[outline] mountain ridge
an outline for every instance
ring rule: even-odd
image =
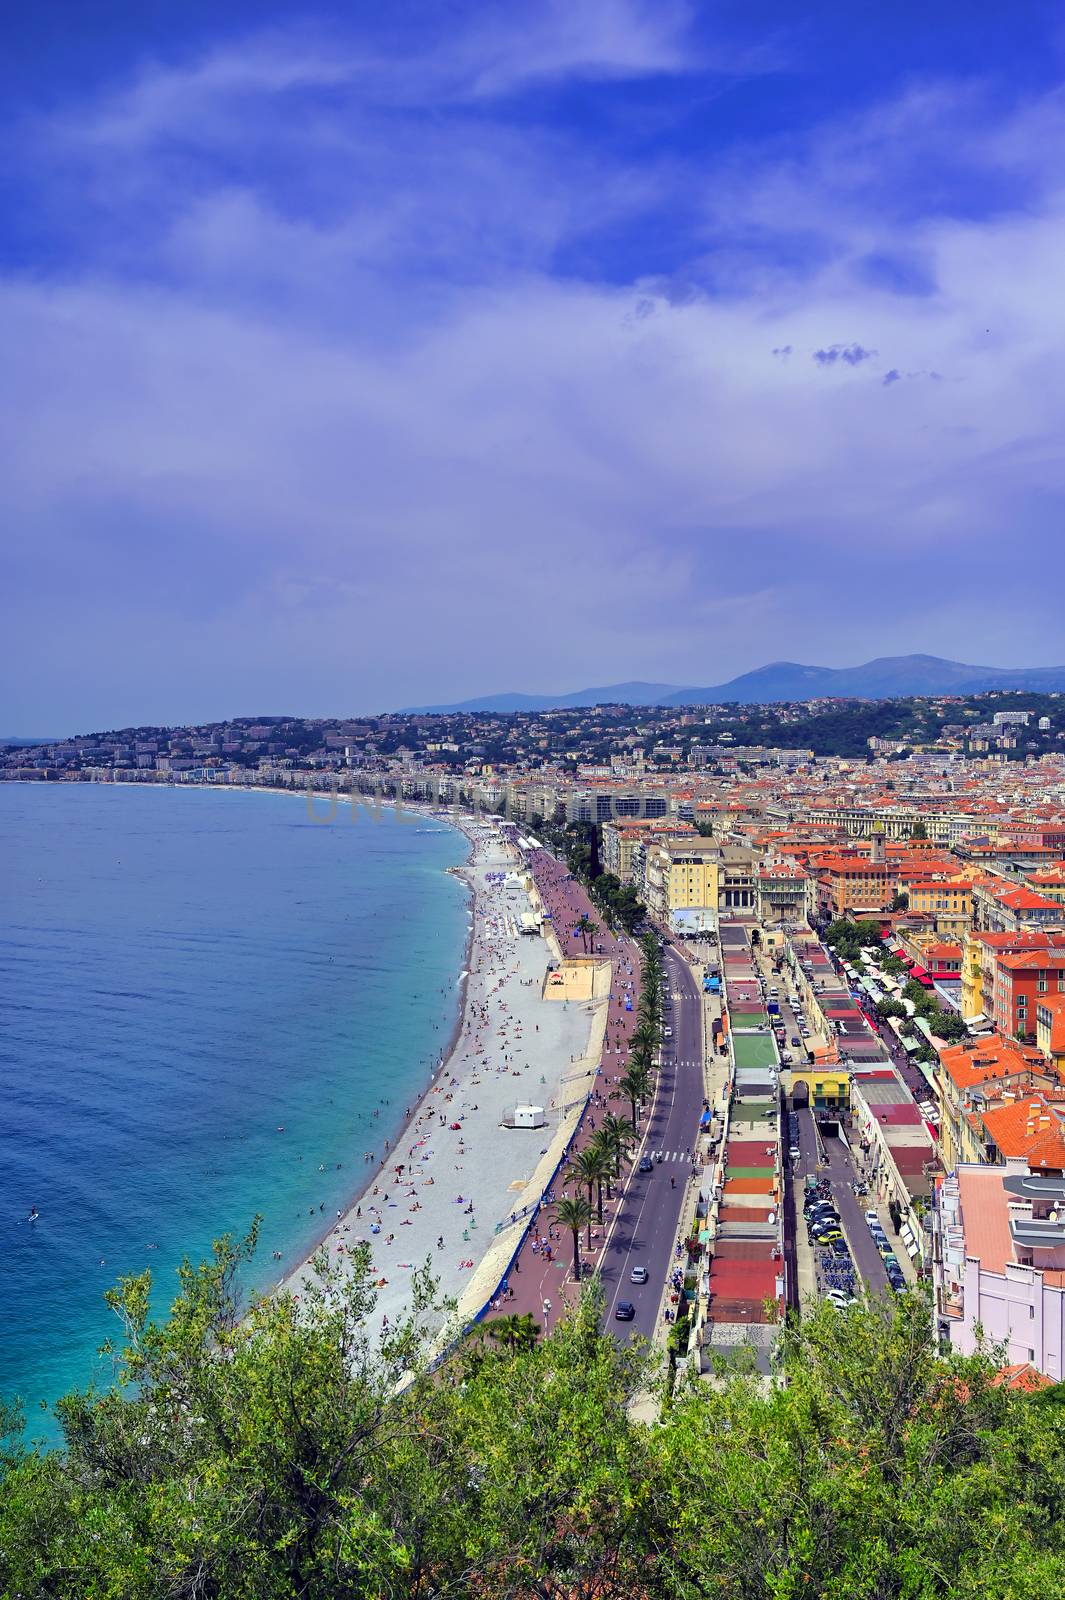
[[[912,695],[966,695],[1001,690],[1065,692],[1065,666],[1010,668],[978,666],[922,653],[902,656],[879,657],[852,667],[828,668],[787,661],[772,662],[717,685],[698,687],[632,681],[559,694],[501,693],[455,702],[402,708],[404,714],[454,714],[579,709],[607,703],[637,706],[680,706],[692,704],[764,704],[824,698],[884,699]]]

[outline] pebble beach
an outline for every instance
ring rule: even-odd
[[[540,933],[522,932],[522,917],[531,910],[529,897],[518,878],[516,855],[491,826],[465,821],[472,854],[461,874],[470,886],[472,922],[462,1015],[456,1036],[418,1105],[411,1106],[401,1135],[387,1147],[359,1153],[369,1171],[363,1191],[347,1211],[339,1214],[323,1246],[335,1263],[360,1242],[370,1244],[378,1292],[377,1319],[393,1320],[408,1303],[411,1272],[428,1260],[444,1297],[466,1299],[484,1253],[509,1233],[516,1243],[523,1212],[540,1197],[530,1181],[550,1150],[565,1111],[587,1095],[590,1043],[603,1002],[544,999],[546,969],[558,954]],[[503,1118],[518,1105],[542,1106],[546,1124],[538,1128],[506,1128]],[[306,1260],[284,1282],[297,1296],[312,1269]]]

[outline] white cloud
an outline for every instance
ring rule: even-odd
[[[847,125],[824,129],[786,158],[752,150],[702,186],[715,251],[743,253],[799,229],[822,246],[797,263],[775,250],[758,276],[731,273],[727,295],[704,292],[706,262],[692,262],[684,296],[652,277],[621,285],[554,272],[555,252],[604,223],[638,218],[653,200],[654,179],[518,121],[333,105],[290,129],[277,108],[327,70],[308,47],[283,66],[277,49],[154,79],[106,111],[108,185],[128,150],[135,204],[109,190],[137,245],[118,262],[88,234],[80,264],[56,281],[0,281],[0,322],[12,407],[0,431],[7,524],[23,531],[8,559],[8,635],[39,651],[38,619],[19,596],[47,585],[51,623],[87,653],[132,640],[188,655],[190,680],[211,693],[202,658],[239,683],[294,686],[253,701],[327,710],[456,696],[515,680],[560,687],[624,676],[713,679],[779,655],[835,662],[897,647],[981,658],[953,585],[961,580],[991,618],[1021,605],[1031,625],[1012,656],[1053,657],[1056,588],[1034,585],[1015,550],[1060,571],[1065,315],[1058,289],[1065,211],[1039,151],[1024,175],[1031,204],[973,220],[929,208],[907,221],[904,245],[928,277],[928,291],[901,295],[858,269],[870,253],[899,247],[899,221],[880,201],[888,169],[904,172],[969,114],[966,95],[928,89]],[[604,4],[526,32],[527,54],[480,47],[482,81],[450,51],[438,79],[487,97],[547,74],[667,71],[682,46],[684,13]],[[153,144],[176,131],[250,167],[245,179],[156,165]],[[970,159],[1017,171],[1024,140],[1001,118]],[[275,162],[246,161],[265,127],[292,167],[306,166],[314,206]],[[233,110],[250,92],[263,103],[252,124]],[[818,364],[816,350],[866,353]]]

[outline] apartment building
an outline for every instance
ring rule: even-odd
[[[937,1187],[932,1208],[934,1293],[941,1337],[962,1354],[973,1354],[981,1341],[1006,1344],[1009,1363],[1028,1363],[1056,1382],[1065,1377],[1065,1146],[1060,1126],[1053,1126],[1027,1159],[1010,1160],[1003,1166],[961,1165]]]
[[[643,848],[643,890],[645,902],[653,916],[669,920],[676,911],[694,909],[718,909],[722,847],[697,835],[687,838],[669,837],[645,841]]]
[[[1023,886],[1014,887],[999,878],[975,883],[972,891],[973,925],[977,931],[1012,932],[1061,926],[1063,919],[1063,907],[1055,900]]]
[[[990,1019],[992,1015],[997,963],[1000,956],[1012,953],[1033,953],[1039,951],[1065,950],[1065,929],[1042,931],[994,932],[971,930],[964,939],[961,973],[960,1007],[963,1018],[972,1022]]]
[[[987,1039],[967,1041],[940,1049],[935,1071],[935,1086],[940,1114],[940,1147],[943,1163],[949,1170],[961,1162],[991,1162],[997,1157],[982,1122],[984,1113],[1039,1091],[1053,1089],[1057,1080],[1037,1048],[995,1034]]]
[[[1036,1025],[1035,1011],[1038,1000],[1052,994],[1065,994],[1065,950],[1001,954],[996,961],[990,1018],[1001,1033],[1035,1035]]]
[[[808,874],[794,862],[785,858],[770,859],[759,869],[757,879],[757,915],[764,924],[805,921],[812,909],[811,881]]]

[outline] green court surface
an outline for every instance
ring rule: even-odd
[[[736,1066],[745,1068],[758,1067],[769,1067],[775,1065],[778,1059],[774,1040],[770,1034],[747,1035],[733,1034],[733,1044]]]
[[[754,1027],[765,1027],[767,1023],[767,1014],[762,1011],[734,1011],[730,1013],[732,1027],[739,1029]]]
[[[757,1167],[753,1166],[745,1166],[739,1167],[730,1165],[727,1170],[727,1177],[732,1178],[740,1177],[745,1178],[764,1178],[773,1176],[775,1170],[773,1165],[769,1165]]]

